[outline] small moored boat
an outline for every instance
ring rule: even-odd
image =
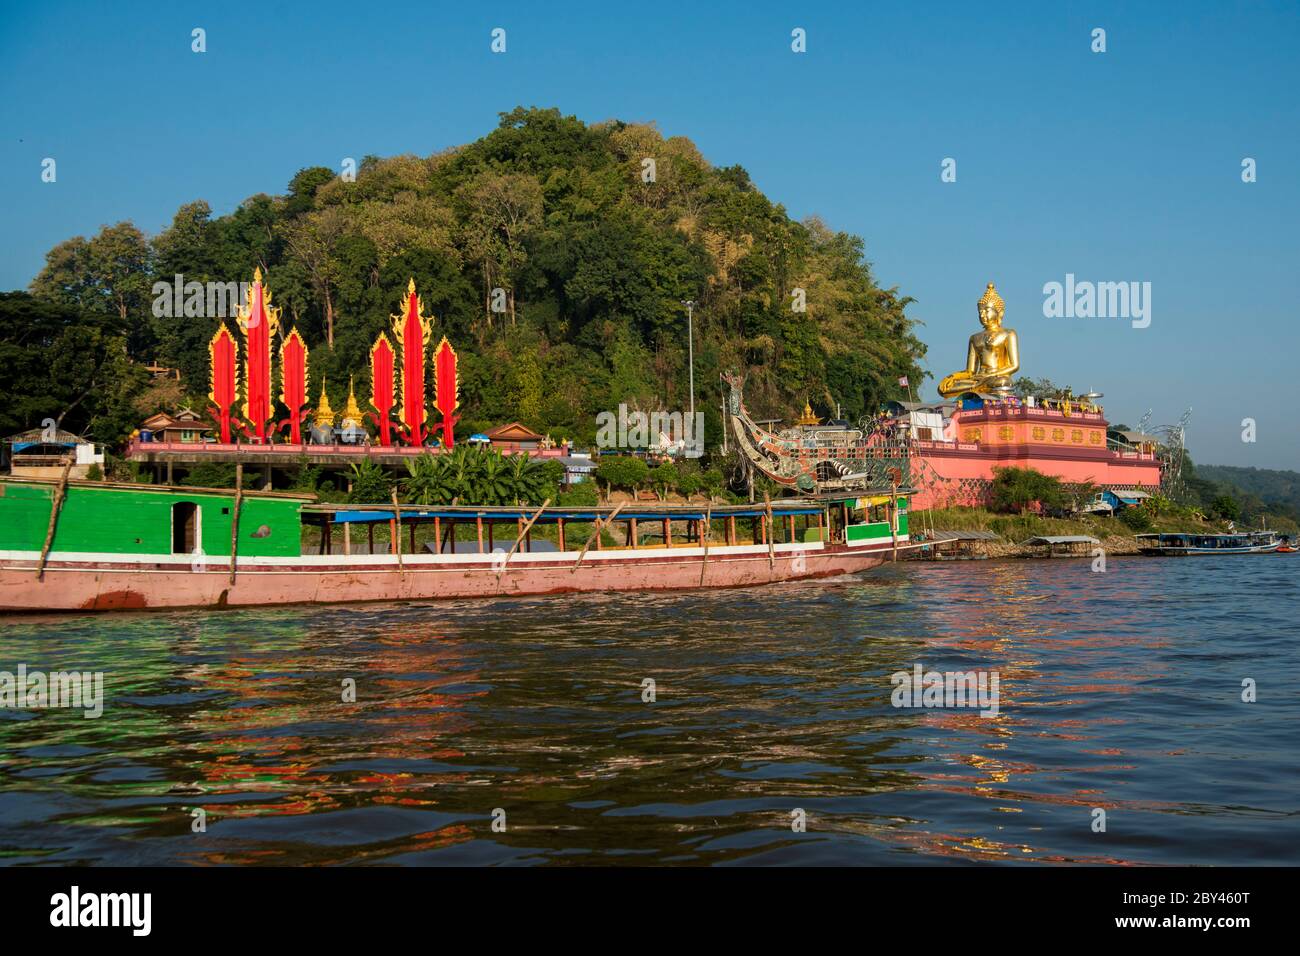
[[[1283,541],[1276,532],[1269,531],[1237,533],[1146,533],[1136,535],[1141,554],[1152,556],[1178,556],[1271,553],[1282,547]]]

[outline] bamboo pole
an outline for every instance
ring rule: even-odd
[[[892,555],[891,560],[897,563],[898,547],[898,521],[897,498],[897,485],[891,483],[890,514],[891,537],[892,543]]]
[[[498,583],[508,562],[528,533],[533,525],[543,513],[552,500],[548,497],[540,508],[529,519],[520,532],[511,548],[502,561],[497,574]]]
[[[243,463],[236,463],[235,492],[232,515],[229,579],[228,584],[234,586],[236,574],[238,535],[238,528],[242,505],[242,485]]]
[[[576,572],[592,543],[597,542],[599,550],[599,537],[604,528],[613,522],[627,502],[619,504],[611,514],[605,519],[597,519],[593,532],[584,545],[571,571]]]
[[[399,572],[404,572],[401,547],[401,521],[396,488],[394,487],[391,493],[391,497],[394,510],[394,525],[393,542],[394,552],[397,558],[397,565]]]
[[[709,543],[711,536],[711,501],[707,507],[703,535],[703,554],[700,579],[700,586],[703,586],[706,572],[709,553]]]
[[[58,517],[65,499],[72,461],[65,462],[64,469],[52,500],[51,512],[46,535],[39,558],[36,571],[37,580],[42,581],[45,567],[54,537]]]
[[[769,569],[774,569],[774,551],[775,537],[774,532],[772,510],[770,495],[765,490],[764,497],[766,516],[764,524],[765,534],[767,540],[769,555]]]

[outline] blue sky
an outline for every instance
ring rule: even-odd
[[[254,192],[280,192],[297,169],[370,154],[428,153],[480,137],[513,105],[554,106],[587,120],[655,121],[666,135],[688,135],[715,165],[743,164],[763,191],[799,218],[817,213],[833,227],[862,235],[879,281],[911,295],[936,378],[962,365],[984,284],[995,280],[1021,339],[1022,372],[1105,392],[1109,417],[1132,424],[1150,407],[1156,423],[1173,421],[1192,405],[1190,445],[1199,462],[1300,468],[1300,428],[1293,398],[1300,347],[1297,277],[1300,248],[1300,5],[1293,3],[950,3],[765,3],[401,4],[72,4],[0,2],[0,287],[26,288],[51,244],[125,218],[155,233],[183,202],[204,197],[220,215]],[[1152,282],[1152,324],[1137,330],[1126,320],[1045,318],[1043,286],[1069,273],[1081,280]],[[493,27],[507,29],[507,53],[488,50]],[[41,160],[57,159],[58,182],[40,182]],[[790,52],[794,27],[807,30],[808,53]],[[194,27],[207,30],[207,53],[190,52]],[[1257,160],[1258,182],[1240,181],[1244,157]],[[957,159],[957,182],[940,182],[940,163]],[[1095,27],[1106,29],[1107,52],[1090,51]],[[1257,421],[1256,443],[1241,441],[1243,418]]]

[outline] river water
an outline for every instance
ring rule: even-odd
[[[986,861],[1028,864],[1300,864],[1300,631],[1295,624],[1300,559],[1275,555],[1178,559],[1112,558],[1102,574],[1088,560],[889,565],[861,578],[818,584],[666,595],[627,594],[470,602],[5,619],[0,624],[0,670],[104,672],[104,710],[96,720],[70,710],[0,709],[0,862],[11,864],[924,864]],[[997,673],[998,714],[967,707],[895,708],[890,674],[922,670]],[[1254,681],[1255,701],[1243,701],[1243,681]],[[356,702],[344,701],[346,681],[356,681]]]

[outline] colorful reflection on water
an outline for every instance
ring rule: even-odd
[[[9,864],[664,863],[906,864],[953,861],[1155,864],[1296,863],[1300,857],[1296,599],[1300,561],[1266,555],[1179,560],[1111,559],[1106,574],[1092,574],[1089,560],[893,566],[854,582],[678,595],[609,595],[506,601],[5,620],[0,636],[0,670],[105,670],[106,709],[96,721],[68,711],[0,710],[0,860]],[[996,670],[1001,710],[990,718],[973,709],[895,709],[889,675],[917,665],[936,671]],[[1241,702],[1242,679],[1258,681],[1258,702]],[[807,832],[792,832],[793,810],[805,811]],[[1093,832],[1094,808],[1106,810],[1106,832]],[[194,809],[205,811],[207,832],[193,832]],[[644,679],[655,681],[655,702],[642,701]],[[505,832],[493,830],[493,811],[505,811]]]

